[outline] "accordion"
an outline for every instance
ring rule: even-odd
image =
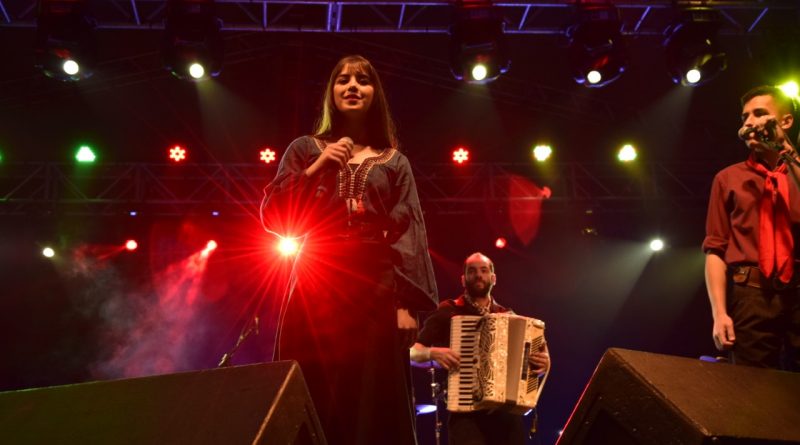
[[[448,374],[447,409],[452,412],[464,412],[499,409],[513,413],[522,414],[535,407],[547,376],[537,375],[529,366],[528,355],[540,348],[544,341],[544,321],[510,314],[490,314],[485,316],[456,316],[451,319],[451,335],[450,348],[460,354],[461,360],[459,369]]]

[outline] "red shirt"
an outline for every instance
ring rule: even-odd
[[[706,236],[703,242],[704,253],[713,252],[720,256],[728,265],[744,263],[758,265],[759,202],[764,189],[764,178],[744,162],[741,162],[722,169],[715,177],[712,184],[706,223]],[[800,195],[795,182],[790,173],[788,180],[789,184],[790,216],[794,242],[794,258],[800,258]]]

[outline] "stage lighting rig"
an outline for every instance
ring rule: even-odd
[[[727,66],[727,55],[718,43],[717,38],[718,31],[721,25],[721,15],[719,11],[709,7],[688,7],[680,10],[678,18],[669,28],[663,44],[665,48],[665,58],[669,73],[674,82],[686,86],[696,86],[708,82],[725,70]]]
[[[40,0],[37,18],[37,25],[34,48],[35,52],[35,66],[40,69],[49,77],[64,81],[76,81],[90,77],[93,73],[97,51],[95,33],[96,22],[89,14],[86,0]]]
[[[222,22],[216,15],[216,9],[214,0],[169,0],[164,34],[163,49],[164,67],[179,79],[200,80],[218,76],[221,70],[224,52],[224,47],[220,32]]]
[[[627,49],[620,31],[621,26],[618,11],[612,4],[587,4],[577,3],[574,22],[567,30],[567,36],[570,42],[569,51],[569,62],[575,81],[588,87],[602,87],[614,81],[621,76],[627,67],[628,61]]]
[[[484,84],[494,80],[509,69],[510,63],[504,41],[504,26],[502,18],[498,12],[489,1],[464,1],[458,0],[455,5],[453,21],[450,28],[450,61],[452,73],[456,79],[472,83]]]

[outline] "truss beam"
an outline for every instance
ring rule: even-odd
[[[447,33],[450,26],[452,0],[427,0],[413,1],[391,0],[358,0],[336,1],[314,0],[216,0],[218,13],[224,24],[223,31],[236,31],[374,33]],[[721,30],[722,34],[737,35],[757,33],[771,21],[784,19],[788,13],[800,11],[800,5],[794,0],[731,1],[617,0],[613,2],[621,12],[623,34],[661,36],[675,17],[675,5],[702,4],[719,9],[726,20]],[[519,1],[495,1],[506,20],[506,34],[563,34],[571,19],[575,0]],[[91,3],[99,29],[163,29],[167,0],[103,0]],[[0,0],[0,26],[35,27],[36,0]]]
[[[216,210],[228,215],[256,215],[264,185],[274,174],[274,167],[257,164],[206,164],[178,165],[134,163],[98,166],[82,173],[70,164],[46,163],[10,164],[0,170],[0,215],[60,214],[65,215],[122,216],[133,210],[153,216],[176,216],[205,213]],[[655,205],[667,210],[705,209],[712,176],[719,166],[707,164],[649,164],[644,166],[646,174],[636,177],[620,172],[618,165],[566,163],[556,165],[554,175],[546,177],[534,172],[530,164],[481,164],[475,163],[462,167],[445,164],[417,166],[415,172],[420,198],[426,213],[432,215],[481,213],[491,208],[499,212],[557,212],[579,207],[618,212],[642,211]],[[526,206],[534,201],[547,202],[541,206]]]

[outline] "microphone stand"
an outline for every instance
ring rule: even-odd
[[[283,294],[279,311],[278,321],[273,351],[273,361],[279,357],[279,347],[280,343],[281,329],[286,313],[287,308],[297,282],[296,271],[296,266],[304,244],[306,236],[305,235],[300,238],[300,248],[293,260],[289,279]],[[230,351],[224,354],[219,362],[218,367],[230,366],[230,360],[243,342],[254,330],[257,336],[259,332],[258,326],[260,321],[258,315],[261,306],[260,301],[254,311],[255,315],[250,320],[243,328],[239,336],[237,341]]]
[[[764,128],[765,134],[761,130],[748,128],[744,133],[740,129],[739,137],[744,140],[744,136],[754,133],[756,138],[773,150],[777,152],[780,159],[787,165],[787,170],[799,192],[800,190],[800,179],[792,167],[793,164],[800,168],[800,161],[795,157],[798,153],[797,149],[792,143],[790,139],[786,138],[784,140],[792,149],[788,152],[783,150],[783,146],[778,144],[775,140],[776,135],[775,130],[778,122],[774,120],[770,120]]]
[[[303,251],[307,235],[307,234],[300,237],[299,248],[293,259],[289,278],[281,300],[281,305],[279,311],[278,320],[276,328],[276,333],[273,350],[273,361],[279,359],[280,355],[280,339],[284,321],[289,303],[294,292],[297,282],[297,273],[296,275],[298,261]]]
[[[225,353],[218,364],[218,367],[225,367],[230,366],[230,361],[231,359],[242,343],[254,330],[257,336],[259,332],[258,324],[259,326],[259,317],[256,315],[244,326],[239,336],[237,341],[230,351]]]
[[[263,299],[261,299],[258,303],[254,311],[254,315],[242,329],[236,342],[232,348],[222,356],[217,366],[222,367],[230,366],[230,360],[241,345],[254,330],[257,336],[259,332],[259,313]],[[278,351],[280,336],[280,331],[287,306],[296,283],[296,269],[297,261],[300,254],[299,251],[293,260],[290,276],[282,298],[275,341],[273,351],[273,359],[278,357]],[[280,236],[267,228],[264,219],[264,211],[268,202],[268,196],[266,192],[260,204],[259,213],[260,221],[265,231],[276,236]],[[301,249],[305,241],[306,235],[302,235],[300,245]]]
[[[441,421],[439,412],[440,408],[440,402],[445,396],[440,384],[436,382],[435,368],[433,364],[433,360],[431,360],[431,365],[428,370],[431,380],[431,396],[436,408],[434,412],[435,414],[435,444],[440,445],[441,441],[442,421]]]
[[[779,156],[787,166],[787,170],[789,171],[789,176],[792,178],[795,185],[800,192],[800,179],[797,174],[792,167],[795,166],[800,167],[800,161],[795,157],[798,153],[796,148],[789,139],[785,139],[791,148],[791,152],[780,152]]]
[[[788,168],[787,168],[794,183],[799,192],[800,190],[800,179],[797,174],[792,167],[792,163],[800,168],[800,162],[794,157],[787,153],[781,154],[781,159],[787,164]]]

